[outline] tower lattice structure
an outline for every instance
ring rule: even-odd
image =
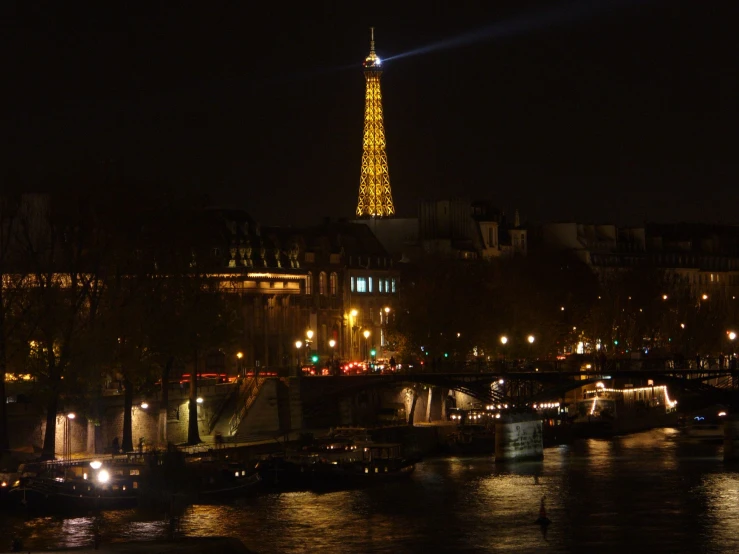
[[[382,72],[382,62],[375,52],[374,28],[371,28],[370,52],[364,62],[364,73],[366,82],[363,147],[359,193],[356,215],[360,217],[382,217],[393,216],[395,212],[391,191],[389,175],[384,124],[383,120],[382,99],[380,83]]]

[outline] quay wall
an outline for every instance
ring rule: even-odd
[[[399,385],[392,388],[380,388],[332,394],[331,382],[320,378],[267,379],[237,433],[235,441],[246,441],[258,434],[298,430],[327,429],[334,426],[395,427],[408,428],[409,416],[413,409],[413,422],[417,425],[447,420],[448,409],[452,407],[470,408],[478,402],[465,394],[437,387]],[[72,454],[108,454],[116,436],[120,445],[123,435],[123,394],[109,394],[100,399],[95,417],[70,405],[56,419],[56,453],[58,457],[64,456],[66,438]],[[170,387],[168,408],[165,413],[161,410],[159,395],[135,398],[132,411],[132,437],[134,449],[138,448],[139,440],[144,439],[146,448],[187,442],[189,387],[184,385]],[[43,443],[46,423],[43,406],[29,402],[8,403],[11,449],[39,453]],[[229,406],[227,398],[234,385],[211,384],[198,386],[198,395],[204,399],[197,407],[199,434],[208,439],[211,418],[223,408],[216,429],[224,434],[234,409],[233,400]],[[411,435],[425,453],[433,451],[446,440],[433,428]],[[352,381],[341,380],[333,385],[344,386]],[[75,412],[75,419],[67,419],[66,414]],[[140,407],[144,400],[148,405],[146,409]],[[403,442],[394,438],[387,438],[393,442]]]
[[[98,417],[76,410],[74,406],[68,406],[64,413],[57,415],[55,422],[56,456],[64,456],[67,441],[71,454],[88,453],[104,454],[109,453],[115,436],[121,443],[123,432],[123,394],[104,396],[99,403]],[[142,437],[147,446],[170,443],[185,443],[187,436],[189,392],[187,387],[172,387],[169,392],[169,408],[167,412],[166,438],[159,436],[160,398],[135,398],[132,411],[132,437],[135,449]],[[11,449],[29,453],[39,453],[42,449],[46,426],[45,408],[34,403],[16,402],[8,404],[8,428]],[[198,395],[203,398],[203,403],[198,405],[198,425],[201,436],[208,434],[209,422],[214,412],[231,389],[229,385],[199,386]],[[145,409],[140,406],[144,399],[149,406]],[[68,413],[75,413],[74,419],[68,419]]]

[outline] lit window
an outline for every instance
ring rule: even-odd
[[[351,286],[350,284],[351,292],[355,292],[356,290],[356,281],[355,277],[352,276],[350,282],[351,280]]]
[[[379,293],[383,293],[384,291],[384,280],[382,279],[378,279],[378,291]]]
[[[319,294],[324,297],[327,293],[327,281],[326,277],[327,277],[325,272],[321,272],[319,275]]]
[[[395,279],[391,279],[391,284],[392,288],[391,288],[393,295],[396,291],[396,281]]]
[[[357,277],[356,282],[357,292],[362,293],[366,293],[367,291],[367,279],[363,277]]]
[[[368,292],[371,293],[373,292],[373,279],[374,278],[370,277],[368,279],[369,288],[368,286]]]
[[[330,292],[331,296],[336,296],[338,291],[338,278],[337,273],[333,272],[330,275],[330,283],[329,281]]]
[[[386,293],[390,293],[391,292],[390,283],[390,279],[385,279],[385,291]]]
[[[311,295],[312,293],[312,275],[310,272],[307,274],[306,283],[306,289],[305,294],[307,295]]]

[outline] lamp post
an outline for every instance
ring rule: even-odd
[[[237,364],[238,365],[237,369],[238,377],[243,377],[243,368],[242,364],[243,354],[240,350],[236,355],[238,361]]]
[[[336,342],[333,338],[329,340],[329,345],[331,349],[330,354],[330,366],[332,372],[334,369],[334,347],[336,346]]]
[[[733,331],[728,331],[727,336],[729,340],[729,350],[730,348],[728,363],[728,368],[732,370],[736,370],[735,363],[734,342],[737,337],[737,333]]]
[[[363,333],[365,340],[364,358],[366,362],[367,361],[368,355],[368,339],[371,333],[368,329],[365,329]]]
[[[357,330],[356,319],[359,312],[355,309],[350,310],[350,348],[349,357],[354,361],[355,351],[355,334]]]
[[[389,314],[391,310],[390,306],[383,307],[383,310],[385,315],[384,320],[384,326],[381,326],[380,346],[383,350],[383,354],[386,349],[387,345],[387,328],[389,321]],[[382,310],[381,312],[381,324],[382,322]]]
[[[76,414],[71,412],[66,414],[64,418],[63,459],[68,462],[71,458],[71,435],[70,424],[71,420],[75,420]]]
[[[503,353],[502,364],[503,370],[505,370],[506,364],[506,352],[505,348],[508,342],[508,337],[504,335],[500,337],[500,341],[502,346],[502,355]]]
[[[298,375],[300,375],[301,369],[301,349],[303,345],[302,341],[298,339],[295,343],[296,351],[297,365]]]

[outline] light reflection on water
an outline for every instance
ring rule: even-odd
[[[577,552],[581,551],[616,552],[739,552],[739,472],[722,462],[720,445],[685,445],[673,430],[665,429],[610,440],[588,440],[546,450],[544,462],[495,465],[490,457],[453,457],[425,460],[408,480],[364,490],[319,494],[303,492],[264,496],[225,506],[191,506],[181,521],[181,532],[191,536],[214,535],[235,536],[257,553],[301,553],[306,551],[411,553],[416,552]],[[21,535],[27,548],[91,545],[94,524],[101,530],[103,542],[165,538],[168,524],[162,519],[144,519],[133,510],[108,512],[96,518],[40,518],[24,521],[12,518],[0,521],[0,536]],[[535,522],[542,496],[546,498],[547,516],[552,520],[545,537]]]

